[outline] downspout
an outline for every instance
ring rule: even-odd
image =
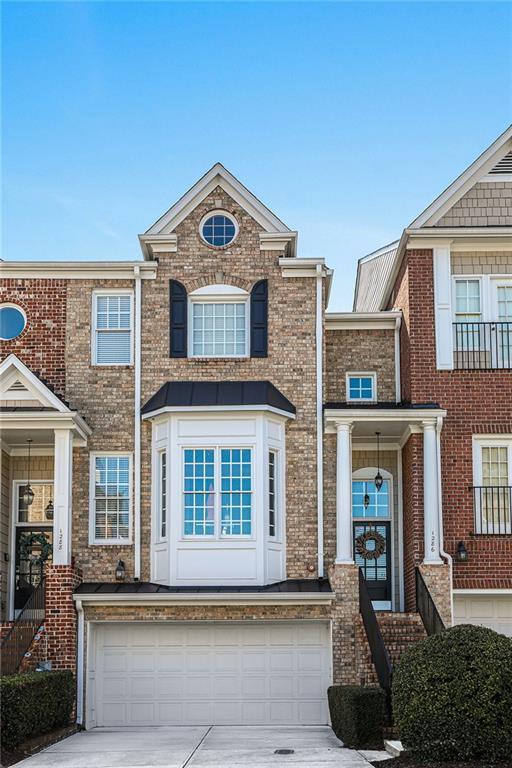
[[[75,604],[78,616],[77,623],[77,690],[76,719],[78,724],[83,725],[84,720],[83,711],[84,681],[84,613],[81,599],[76,599]]]
[[[395,370],[395,395],[396,403],[400,403],[402,398],[401,395],[401,370],[400,347],[400,339],[401,317],[397,317],[395,320],[394,339]]]
[[[141,572],[140,510],[141,472],[141,417],[140,410],[141,388],[141,279],[139,266],[134,266],[135,292],[135,329],[134,352],[134,561],[134,580],[139,580]]]
[[[450,607],[451,617],[450,615],[451,624],[453,624],[454,607],[453,602],[453,557],[444,550],[444,537],[443,522],[442,499],[441,459],[441,443],[442,417],[438,417],[436,427],[436,441],[438,492],[439,538],[440,536],[440,555],[448,562],[450,574]]]
[[[316,387],[317,429],[317,503],[318,525],[318,575],[320,579],[324,576],[324,543],[323,484],[323,269],[322,265],[317,264],[316,273]]]

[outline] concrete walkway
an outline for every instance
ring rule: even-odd
[[[361,753],[343,747],[330,728],[321,726],[287,727],[239,727],[235,726],[183,727],[98,728],[91,731],[78,733],[17,764],[21,768],[237,768],[247,766],[254,768],[281,768],[285,766],[329,768],[368,768],[369,763]],[[278,749],[294,750],[291,754],[275,754]]]

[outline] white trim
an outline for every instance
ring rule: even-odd
[[[368,372],[354,371],[347,371],[345,377],[345,385],[346,401],[353,403],[374,403],[378,401],[377,392],[377,375],[375,371]],[[354,398],[350,397],[350,379],[353,378],[371,378],[372,382],[372,398]]]
[[[433,262],[434,303],[436,359],[436,366],[438,370],[452,370],[454,366],[452,322],[451,258],[449,245],[433,248],[432,256]]]
[[[324,505],[323,452],[323,285],[322,266],[317,264],[316,293],[316,329],[315,348],[316,370],[316,432],[317,464],[316,468],[317,480],[317,543],[318,555],[317,568],[319,577],[324,576]]]
[[[148,604],[169,605],[242,605],[289,605],[314,604],[323,605],[332,603],[337,597],[333,592],[315,592],[311,593],[301,592],[293,593],[289,592],[219,593],[206,592],[202,593],[193,592],[189,593],[171,593],[143,593],[139,595],[128,593],[74,594],[73,598],[75,602],[80,600],[84,604],[132,605],[141,606]]]
[[[76,685],[77,691],[76,714],[76,719],[78,724],[82,725],[84,720],[84,648],[85,640],[84,636],[85,630],[84,617],[84,613],[81,599],[76,599],[75,604],[77,615],[77,676]]]
[[[249,292],[236,286],[227,284],[212,284],[197,289],[189,293],[188,296],[194,298],[205,297],[205,299],[219,300],[224,297],[235,297],[237,296],[247,298],[250,296]]]
[[[156,279],[158,263],[153,261],[109,262],[98,261],[84,262],[72,262],[17,261],[10,262],[0,262],[0,273],[3,278],[75,279],[120,280],[133,279],[134,266],[139,266],[142,279]]]
[[[452,591],[454,595],[461,595],[465,596],[476,595],[494,595],[498,596],[503,595],[503,596],[512,595],[512,588],[488,588],[490,589],[482,588],[454,588]]]
[[[133,512],[133,454],[129,451],[114,451],[96,451],[90,453],[89,462],[89,546],[103,546],[107,545],[125,546],[129,546],[133,543],[132,538]],[[95,532],[95,460],[99,457],[119,457],[128,458],[129,462],[129,524],[128,522],[129,536],[126,538],[96,539]]]
[[[243,405],[229,406],[225,405],[217,406],[165,406],[152,412],[142,415],[142,420],[153,419],[163,414],[170,413],[202,413],[206,414],[219,413],[242,412],[270,412],[282,417],[289,419],[295,419],[297,415],[265,404],[257,404],[253,405]]]
[[[512,126],[509,126],[463,173],[457,178],[410,224],[410,228],[432,226],[471,188],[497,164],[510,150],[512,146]]]
[[[0,303],[0,310],[6,308],[11,308],[15,309],[22,315],[24,320],[24,324],[22,329],[16,336],[5,338],[0,335],[0,341],[11,341],[19,337],[23,333],[26,328],[27,324],[27,316],[26,312],[22,306],[11,301],[9,301]]]
[[[400,313],[400,317],[395,318],[394,348],[395,390],[395,399],[397,403],[401,402],[401,357],[400,334],[402,318]]]
[[[200,238],[207,247],[220,251],[230,247],[236,240],[239,234],[239,225],[237,219],[225,209],[212,209],[203,216],[200,222],[198,230]],[[207,220],[216,215],[225,217],[233,224],[235,231],[233,238],[229,242],[222,246],[218,246],[208,242],[203,235],[203,228]]]
[[[260,251],[284,251],[287,257],[294,258],[296,253],[298,233],[295,231],[289,231],[287,232],[280,232],[274,233],[262,232],[259,234],[260,244]]]
[[[15,411],[13,412],[4,412],[0,414],[0,426],[5,429],[22,429],[43,430],[64,429],[69,428],[75,431],[78,436],[74,443],[77,448],[86,445],[88,436],[91,434],[92,430],[77,413],[71,411],[67,413],[29,411],[25,412]]]
[[[16,377],[10,378],[21,378],[23,383],[27,388],[34,395],[34,399],[42,400],[42,404],[54,408],[60,413],[72,414],[68,407],[13,353],[10,353],[0,365],[0,380],[9,376],[11,369],[17,373]],[[8,379],[0,388],[2,395],[5,395],[4,387],[8,388],[12,382]],[[6,399],[16,399],[16,392]]]
[[[396,452],[397,470],[397,514],[398,536],[398,559],[399,611],[403,612],[405,609],[405,594],[404,571],[404,547],[403,518],[403,481],[402,448],[398,448]]]
[[[394,310],[392,311],[366,312],[325,312],[325,319],[326,330],[368,330],[385,329],[392,330],[396,328],[396,323],[401,320],[402,314],[400,310]]]
[[[512,173],[496,173],[492,174],[490,173],[479,179],[479,183],[495,183],[508,182],[508,183],[512,182]]]
[[[134,308],[132,303],[132,308],[134,327],[134,447],[133,504],[134,526],[134,578],[139,579],[141,572],[141,412],[141,378],[142,356],[141,328],[142,322],[142,298],[140,270],[137,266],[134,270],[135,287]]]
[[[197,206],[204,199],[218,186],[219,186],[245,210],[268,232],[290,232],[285,224],[278,218],[220,163],[217,163],[205,174],[164,214],[146,231],[145,235],[167,234],[174,230]]]
[[[91,338],[91,365],[95,367],[131,367],[134,363],[134,294],[133,289],[129,288],[109,289],[99,288],[93,290],[92,295]],[[98,329],[97,324],[97,300],[99,296],[115,297],[126,295],[130,296],[130,325],[129,329],[112,329],[108,328],[102,329]],[[125,332],[128,330],[130,334],[130,358],[129,362],[98,362],[97,357],[97,336],[100,331],[115,333],[118,332]]]
[[[370,422],[378,421],[389,422],[403,422],[414,425],[421,425],[425,420],[435,422],[438,416],[445,417],[448,411],[438,408],[391,408],[387,409],[379,408],[363,409],[353,408],[343,408],[335,409],[325,409],[325,419],[328,424],[345,423]]]

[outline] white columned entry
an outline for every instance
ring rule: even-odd
[[[353,564],[352,527],[352,450],[351,439],[352,425],[348,422],[340,422],[336,423],[337,437],[336,486],[336,564]]]
[[[423,492],[424,508],[424,563],[435,564],[442,564],[443,562],[440,556],[440,540],[438,498],[438,491],[439,487],[438,478],[436,424],[434,420],[423,422],[423,482],[424,488]]]
[[[70,429],[54,429],[54,446],[55,450],[54,463],[54,510],[53,533],[53,565],[69,565],[71,561],[71,520],[72,466],[73,434]]]

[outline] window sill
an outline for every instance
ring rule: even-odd
[[[123,547],[132,546],[132,539],[127,539],[119,540],[121,539],[112,540],[114,539],[108,540],[89,540],[89,546],[114,546]]]
[[[244,360],[248,360],[252,358],[248,355],[226,356],[194,356],[192,355],[187,358],[181,358],[186,360],[195,361],[223,361]]]

